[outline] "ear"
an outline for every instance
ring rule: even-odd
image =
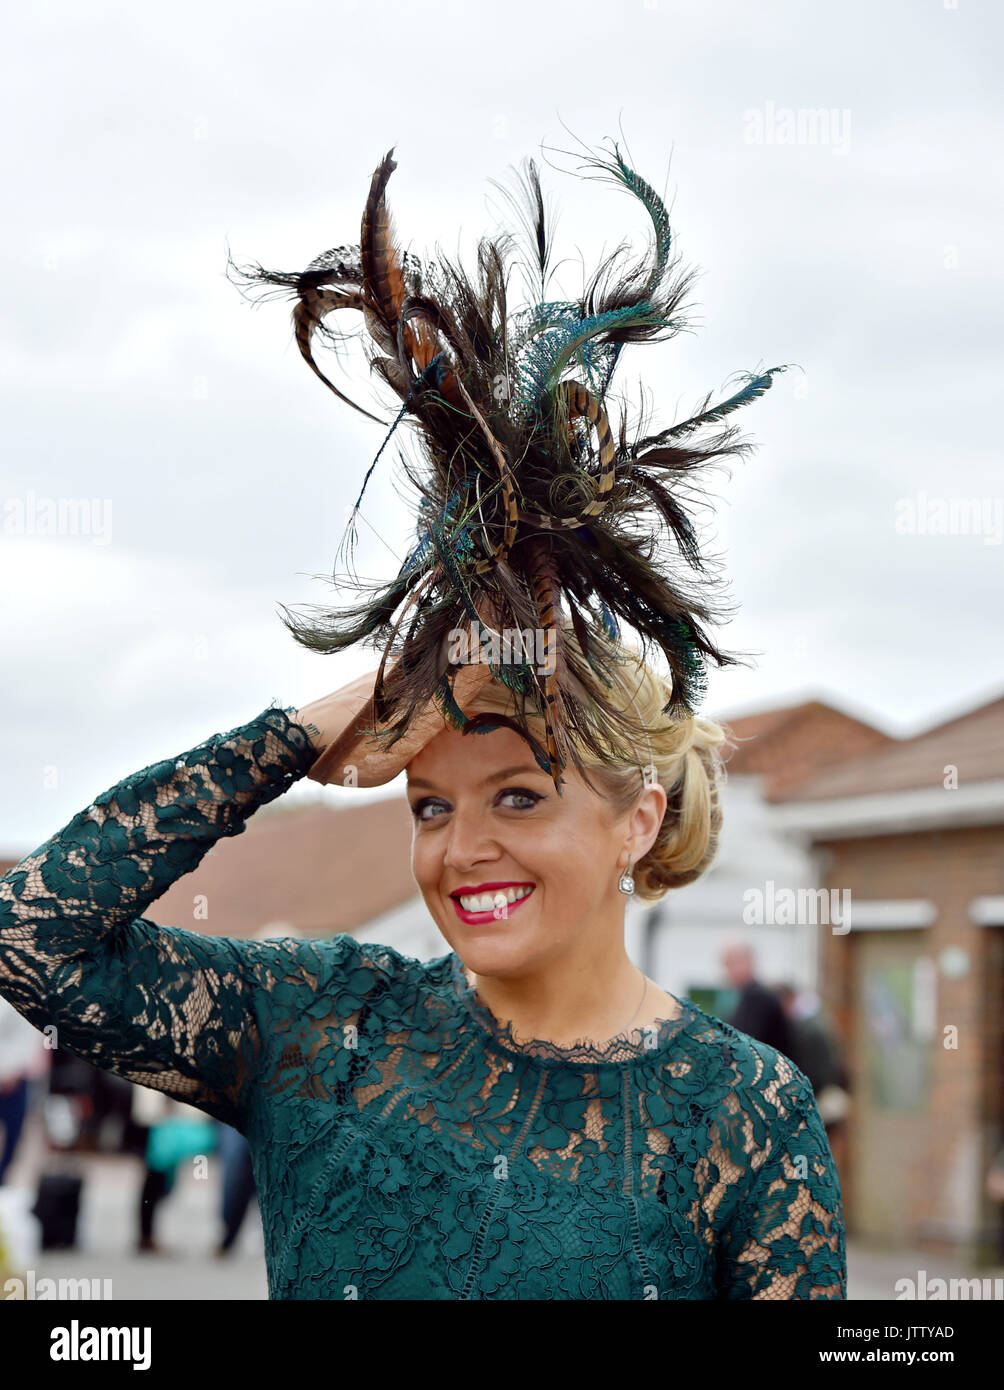
[[[644,788],[634,809],[631,813],[625,847],[627,854],[636,865],[641,860],[655,842],[664,818],[668,802],[667,794],[661,784],[657,783]]]

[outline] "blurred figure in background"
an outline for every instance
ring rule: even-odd
[[[838,1122],[846,1115],[846,1100],[832,1093],[842,1091],[847,1096],[849,1082],[842,1051],[834,1032],[823,1013],[822,1002],[816,993],[808,990],[800,991],[786,982],[776,988],[776,994],[788,1018],[793,1040],[792,1059],[812,1084],[824,1124],[828,1124],[827,1112]]]
[[[137,1251],[141,1253],[165,1254],[154,1234],[156,1212],[161,1202],[174,1188],[178,1165],[185,1160],[213,1153],[216,1147],[216,1125],[203,1112],[150,1088],[136,1085],[131,1110],[136,1122],[147,1127],[144,1180],[139,1199]]]
[[[157,1208],[173,1187],[174,1170],[151,1167],[148,1157],[149,1145],[156,1125],[164,1121],[170,1108],[170,1098],[149,1088],[136,1085],[132,1103],[132,1117],[136,1125],[142,1128],[143,1134],[144,1177],[139,1199],[137,1249],[141,1253],[161,1254],[162,1250],[154,1238],[154,1225]]]
[[[721,964],[731,986],[739,991],[738,1003],[731,1017],[727,1020],[733,1027],[755,1039],[767,1044],[794,1061],[792,1049],[794,1045],[790,1024],[778,998],[755,978],[754,957],[751,948],[745,942],[729,942],[721,952]]]
[[[7,1171],[13,1161],[28,1111],[31,1081],[44,1073],[47,1055],[41,1033],[29,1023],[5,999],[0,999],[0,1186],[4,1183]]]
[[[790,984],[782,984],[775,991],[788,1018],[793,1040],[792,1060],[803,1071],[813,1088],[818,1108],[838,1171],[843,1172],[846,1123],[850,1104],[850,1080],[841,1046],[834,1030],[826,1018],[819,995],[809,990],[800,991]]]
[[[226,1256],[235,1244],[251,1201],[256,1194],[250,1148],[245,1137],[232,1127],[219,1123],[217,1127],[217,1147],[222,1169],[222,1207],[223,1235],[216,1251],[217,1256]]]

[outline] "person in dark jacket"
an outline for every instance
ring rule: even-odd
[[[792,1032],[794,1050],[792,1058],[809,1080],[817,1099],[830,1088],[849,1089],[849,1079],[841,1048],[825,1019],[818,997],[807,991],[801,993],[789,982],[777,987],[776,994],[788,1019]]]
[[[799,991],[787,983],[778,986],[776,992],[790,1022],[794,1050],[790,1057],[810,1081],[838,1172],[846,1168],[847,1130],[851,1098],[851,1079],[840,1040],[825,1014],[818,996],[813,991]]]
[[[794,1040],[788,1018],[780,1002],[775,995],[755,978],[754,958],[751,948],[743,943],[732,943],[723,950],[721,958],[722,966],[731,985],[739,991],[738,1004],[729,1022],[740,1031],[771,1046],[793,1061]]]

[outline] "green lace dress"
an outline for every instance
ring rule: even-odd
[[[188,1102],[245,1133],[252,1152],[263,1221],[271,1299],[844,1299],[844,1234],[838,1177],[808,1081],[785,1057],[682,999],[680,1015],[595,1047],[519,1041],[477,1000],[454,953],[424,963],[342,933],[325,940],[254,941],[220,938],[154,923],[141,914],[223,837],[243,832],[247,818],[305,774],[316,755],[306,731],[283,709],[271,707],[247,724],[123,779],[0,879],[0,992],[36,1026],[57,1025],[58,1044],[120,1075]]]

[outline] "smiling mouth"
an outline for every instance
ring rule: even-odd
[[[532,895],[535,885],[525,884],[495,889],[473,894],[450,894],[457,914],[464,922],[476,923],[507,918]]]

